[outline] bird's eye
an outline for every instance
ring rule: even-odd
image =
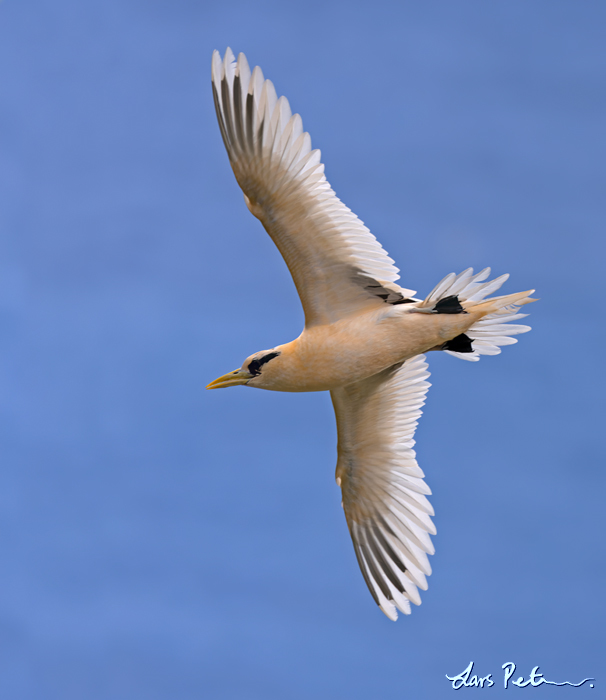
[[[256,359],[250,362],[248,366],[248,372],[254,376],[256,376],[260,374],[260,360]]]

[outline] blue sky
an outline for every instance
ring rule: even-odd
[[[201,698],[251,700],[444,698],[454,693],[445,679],[474,661],[479,675],[493,674],[494,688],[459,693],[580,697],[589,687],[503,691],[501,664],[513,660],[524,677],[538,664],[549,680],[578,682],[589,675],[604,683],[606,561],[604,555],[604,277],[606,59],[603,3],[542,1],[214,3],[190,0],[111,0],[95,3],[4,0],[0,5],[0,591],[0,696],[16,700],[185,700]],[[530,308],[533,331],[500,355],[473,364],[431,355],[432,386],[417,435],[418,458],[432,489],[438,533],[429,590],[411,616],[391,624],[375,606],[359,573],[334,482],[336,428],[328,394],[284,395],[243,388],[205,393],[204,386],[252,353],[298,336],[304,319],[291,279],[274,246],[245,206],[219,137],[210,90],[210,54],[227,46],[246,53],[301,114],[337,194],[364,220],[402,269],[402,283],[425,294],[447,273],[471,266],[512,273],[505,293],[535,287],[542,300]]]

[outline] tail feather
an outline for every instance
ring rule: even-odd
[[[513,336],[532,330],[529,326],[511,323],[528,316],[519,312],[519,307],[537,300],[530,297],[534,290],[485,299],[488,295],[497,291],[508,278],[506,274],[485,283],[491,268],[486,268],[474,276],[472,267],[457,275],[452,273],[442,280],[419,306],[421,310],[437,310],[446,303],[441,300],[448,300],[451,313],[458,306],[461,312],[482,313],[482,317],[477,321],[463,334],[446,343],[442,349],[449,354],[470,361],[478,361],[481,355],[495,355],[501,353],[501,346],[514,344],[518,341]]]
[[[473,299],[462,299],[461,302],[463,307],[466,311],[481,312],[488,314],[494,313],[505,307],[512,306],[518,307],[537,300],[529,297],[536,290],[527,290],[527,291],[515,293],[498,297],[493,297],[484,301],[477,301]]]

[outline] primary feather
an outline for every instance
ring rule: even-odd
[[[291,273],[303,305],[307,326],[331,323],[351,313],[381,303],[365,292],[357,280],[360,273],[378,281],[393,282],[400,276],[392,260],[360,219],[338,199],[325,177],[319,150],[312,150],[310,136],[304,130],[299,114],[292,115],[287,98],[277,96],[273,85],[257,67],[251,72],[245,57],[241,53],[236,62],[230,48],[223,59],[214,51],[212,65],[213,93],[221,131],[234,173],[252,213],[259,218],[282,254]],[[405,296],[414,296],[413,290],[401,290]]]
[[[429,385],[425,357],[421,355],[369,378],[334,390],[331,394],[337,420],[338,444],[337,482],[342,488],[344,510],[361,571],[375,600],[388,617],[396,619],[396,608],[406,614],[410,614],[410,603],[421,604],[417,588],[427,589],[426,576],[432,572],[426,555],[435,552],[428,534],[436,534],[430,516],[434,512],[426,496],[432,493],[423,480],[424,475],[416,461],[413,437]]]

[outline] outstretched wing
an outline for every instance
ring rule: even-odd
[[[425,496],[432,493],[423,480],[424,474],[416,462],[413,437],[429,385],[426,380],[429,376],[424,356],[420,355],[362,381],[333,390],[331,394],[337,419],[338,443],[337,483],[341,486],[345,514],[362,574],[376,602],[391,620],[397,619],[396,608],[406,614],[410,614],[410,603],[421,604],[418,588],[427,589],[426,576],[432,573],[427,555],[435,552],[428,534],[435,534],[435,528],[430,518],[434,510]]]
[[[240,54],[236,63],[229,48],[223,61],[214,51],[212,65],[213,92],[220,128],[233,170],[251,212],[259,218],[282,254],[291,273],[303,305],[307,326],[330,323],[369,306],[400,302],[416,293],[393,284],[399,275],[393,261],[363,223],[338,199],[325,178],[319,150],[312,150],[310,135],[304,132],[299,114],[292,115],[287,98],[277,96],[272,81],[265,80],[259,66],[251,72],[244,55]]]

